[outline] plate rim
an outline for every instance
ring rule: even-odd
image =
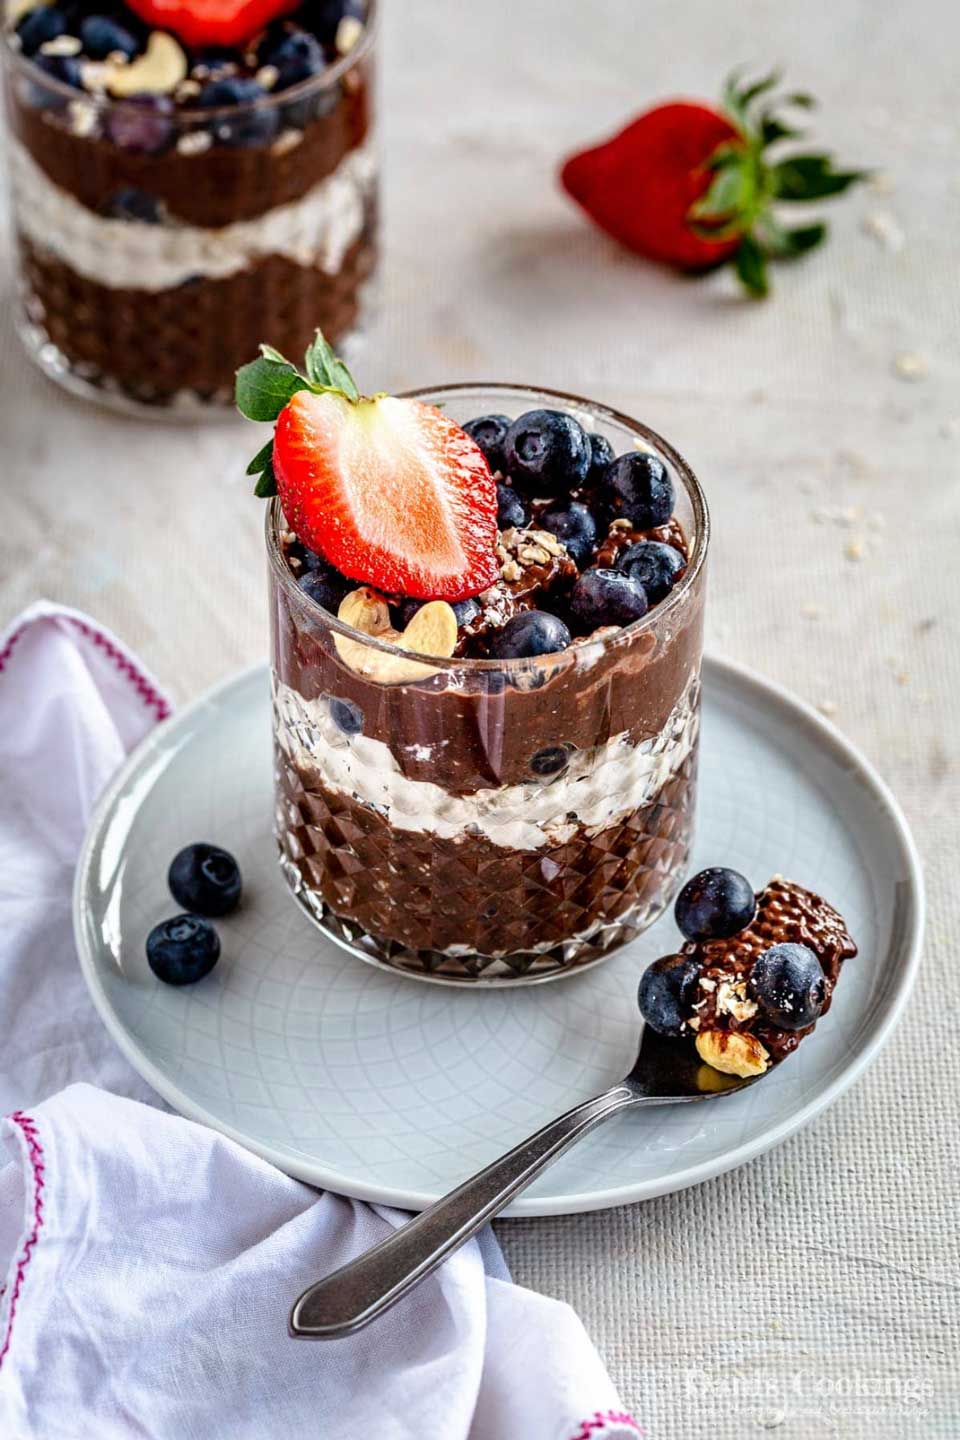
[[[721,683],[734,683],[752,689],[766,703],[801,721],[816,742],[825,745],[876,799],[898,847],[907,878],[909,921],[897,942],[899,953],[892,988],[883,1014],[859,1055],[849,1061],[818,1095],[755,1138],[667,1176],[565,1196],[520,1197],[499,1218],[529,1218],[592,1212],[673,1194],[738,1168],[786,1141],[825,1110],[860,1079],[890,1041],[910,998],[921,960],[926,918],[925,884],[919,851],[901,806],[878,770],[850,739],[809,704],[786,687],[740,662],[706,651],[701,665]],[[81,972],[95,1007],[110,1036],[137,1073],[177,1112],[222,1134],[304,1183],[364,1201],[420,1212],[440,1197],[435,1193],[357,1181],[326,1165],[311,1163],[291,1165],[291,1153],[252,1138],[197,1103],[151,1059],[115,1012],[98,974],[92,946],[88,947],[83,915],[94,850],[118,796],[141,765],[145,755],[199,711],[262,672],[266,688],[269,666],[264,659],[222,678],[151,729],[132,750],[104,790],[92,811],[76,866],[71,903],[74,936]]]

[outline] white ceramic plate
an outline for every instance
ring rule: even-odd
[[[596,969],[543,986],[476,993],[384,973],[344,953],[317,931],[290,897],[278,871],[272,834],[269,686],[265,667],[228,681],[156,729],[130,759],[98,807],[76,875],[75,927],[83,973],[104,1022],[131,1063],[173,1107],[228,1134],[294,1176],[352,1196],[420,1209],[556,1114],[618,1080],[631,1066],[638,1042],[637,979],[648,960],[677,948],[678,934],[670,918]],[[843,912],[862,953],[846,966],[832,1009],[815,1034],[767,1080],[739,1095],[702,1105],[629,1113],[603,1127],[551,1167],[507,1213],[541,1215],[603,1208],[674,1191],[736,1166],[787,1138],[845,1091],[887,1041],[912,986],[921,943],[923,899],[918,857],[901,811],[877,775],[836,731],[786,692],[730,664],[706,661],[700,808],[693,868],[724,863],[745,872],[758,887],[778,871],[823,894]],[[244,874],[245,901],[238,913],[219,923],[224,955],[214,973],[193,987],[171,988],[156,982],[145,961],[144,940],[153,924],[176,911],[164,878],[177,849],[197,839],[220,843],[236,854]]]

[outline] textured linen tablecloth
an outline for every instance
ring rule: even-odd
[[[546,383],[598,397],[644,418],[677,443],[704,481],[714,515],[709,642],[820,704],[879,767],[904,803],[928,866],[930,918],[926,960],[916,997],[894,1041],[864,1080],[805,1132],[753,1164],[686,1193],[598,1215],[504,1223],[498,1231],[516,1279],[571,1301],[594,1336],[628,1405],[668,1440],[733,1440],[768,1427],[779,1436],[956,1437],[960,1432],[958,1372],[958,1021],[960,1017],[960,841],[957,830],[958,544],[960,537],[960,110],[957,105],[960,15],[952,1],[835,0],[828,6],[698,0],[488,0],[483,4],[389,3],[383,40],[386,231],[383,308],[359,370],[377,387],[496,377]],[[3,523],[0,527],[0,624],[41,593],[93,612],[138,651],[180,700],[266,652],[262,515],[242,469],[258,439],[241,425],[182,430],[113,419],[56,394],[17,351],[7,295],[2,312]],[[554,188],[553,165],[568,148],[602,135],[654,96],[716,93],[723,72],[738,62],[785,62],[790,82],[821,97],[820,135],[845,160],[877,167],[877,181],[834,207],[830,248],[779,274],[768,304],[742,303],[726,276],[691,283],[636,262],[592,230]]]

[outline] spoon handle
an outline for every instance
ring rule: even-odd
[[[295,1303],[290,1318],[290,1334],[302,1338],[335,1339],[360,1329],[388,1309],[441,1264],[501,1210],[543,1170],[589,1130],[626,1107],[638,1103],[638,1096],[622,1083],[566,1112],[512,1149],[355,1260],[308,1288]]]

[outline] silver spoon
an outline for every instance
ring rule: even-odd
[[[526,1139],[355,1260],[307,1288],[296,1301],[289,1320],[290,1334],[297,1338],[336,1339],[361,1329],[389,1309],[455,1252],[555,1160],[585,1134],[620,1111],[633,1107],[698,1102],[741,1091],[760,1077],[741,1079],[708,1070],[713,1089],[700,1088],[705,1067],[690,1042],[666,1039],[645,1026],[637,1059],[625,1079],[600,1095],[579,1104]]]

